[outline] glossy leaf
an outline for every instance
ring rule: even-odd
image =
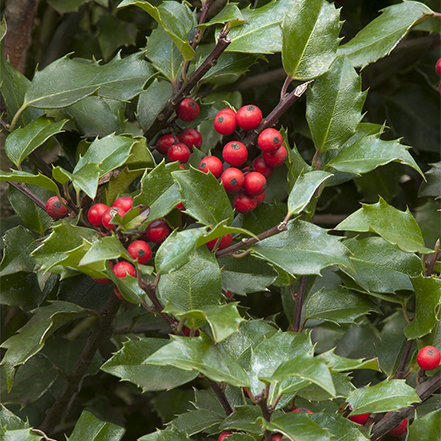
[[[351,266],[347,256],[348,252],[346,248],[340,243],[340,238],[334,236],[328,235],[326,230],[304,221],[295,220],[289,222],[287,230],[267,239],[261,241],[251,248],[253,251],[262,258],[278,266],[291,274],[320,274],[321,270],[332,265]]]
[[[78,420],[68,441],[82,441],[86,440],[93,441],[120,441],[125,433],[125,429],[112,423],[102,421],[96,417],[91,413],[87,411],[83,411]]]
[[[332,65],[329,71],[316,80],[307,92],[307,108],[306,115],[316,149],[322,152],[340,148],[354,133],[362,118],[362,110],[366,94],[361,91],[361,79],[351,64],[346,58],[338,57]]]
[[[190,439],[184,434],[175,431],[169,430],[159,430],[154,433],[142,436],[138,441],[190,441]]]
[[[412,27],[418,22],[434,14],[427,6],[420,2],[412,1],[405,1],[391,6],[382,10],[382,14],[367,25],[353,38],[347,43],[340,47],[338,53],[348,57],[354,66],[359,67],[364,67],[389,54]]]
[[[183,204],[186,210],[186,213],[205,225],[216,225],[224,220],[231,220],[233,216],[233,211],[229,200],[224,188],[216,179],[212,174],[206,174],[198,170],[192,169],[190,170],[173,172],[173,176],[179,186]],[[197,194],[194,189],[198,189]]]
[[[328,70],[336,56],[339,40],[338,36],[340,31],[341,25],[339,18],[339,12],[332,3],[321,0],[299,0],[292,5],[282,23],[283,46],[282,51],[282,61],[284,69],[288,76],[294,79],[303,81],[310,80],[319,76]]]
[[[249,380],[247,375],[237,362],[206,338],[199,337],[197,338],[173,337],[171,342],[150,356],[146,361],[149,364],[161,366],[171,365],[177,368],[192,371],[198,371],[212,380],[229,384],[240,387],[245,386],[249,386]]]
[[[357,426],[347,419],[340,415],[333,415],[328,413],[324,413],[320,412],[310,416],[313,421],[320,425],[320,427],[324,428],[331,432],[335,439],[339,441],[368,441],[368,439]]]
[[[53,193],[58,193],[58,188],[54,181],[44,175],[40,173],[36,175],[23,171],[13,170],[9,172],[0,171],[0,182],[13,182],[20,183],[29,184],[44,188],[48,190]]]
[[[102,97],[124,101],[129,100],[139,94],[147,80],[153,73],[151,66],[143,59],[141,54],[133,54],[121,60],[118,56],[104,66],[94,62],[88,62],[78,59],[72,59],[65,57],[55,61],[44,69],[36,73],[26,93],[24,101],[25,106],[51,109],[66,107],[73,104],[86,97],[95,93]]]
[[[235,408],[233,413],[228,416],[223,422],[220,427],[222,430],[226,430],[230,429],[242,431],[260,435],[262,430],[258,420],[261,416],[261,411],[257,406],[249,405],[244,406],[240,406]]]
[[[54,135],[64,131],[63,129],[68,120],[62,120],[58,122],[54,122],[47,118],[39,118],[26,126],[15,130],[6,138],[5,147],[5,151],[8,157],[17,167],[34,151]]]
[[[362,208],[351,215],[338,225],[335,230],[345,231],[368,232],[376,233],[391,244],[396,245],[402,250],[406,252],[418,252],[426,254],[432,251],[425,247],[422,235],[421,230],[409,209],[403,212],[389,205],[385,200],[380,197],[379,202],[371,205],[367,204],[363,204]]]
[[[333,176],[333,175],[327,172],[319,170],[314,170],[300,175],[296,181],[290,193],[288,200],[288,211],[293,215],[300,214],[307,206],[313,197],[317,189],[325,182]]]
[[[365,369],[379,371],[379,365],[377,359],[355,359],[342,357],[334,353],[334,349],[330,350],[317,356],[319,358],[325,361],[332,371],[339,372],[349,372],[354,370]]]
[[[356,238],[343,241],[345,245],[351,253],[350,259],[352,263],[352,267],[344,270],[357,284],[368,291],[383,293],[393,293],[400,290],[411,290],[413,289],[410,277],[418,276],[422,270],[421,261],[416,255],[404,252],[395,246],[378,237],[370,237],[366,238]]]
[[[441,160],[440,162],[433,164],[431,168],[425,173],[425,175],[427,182],[423,182],[418,194],[419,197],[429,197],[431,196],[436,198],[440,198],[441,174]]]
[[[189,436],[192,436],[208,429],[221,423],[223,418],[217,413],[207,409],[195,409],[180,415],[170,422],[170,426],[176,430]]]
[[[135,5],[147,12],[171,38],[181,53],[185,60],[191,60],[194,56],[194,51],[189,42],[189,34],[195,24],[194,18],[189,7],[185,4],[172,1],[165,1],[157,7],[145,1],[133,0],[124,0],[117,6],[120,8]]]
[[[228,23],[231,28],[235,26],[239,25],[245,22],[241,12],[237,5],[234,3],[227,3],[223,9],[215,16],[205,23],[199,24],[197,27],[200,29],[205,29],[215,25]]]
[[[405,334],[408,339],[415,339],[420,338],[430,333],[438,323],[439,319],[439,311],[441,303],[441,280],[433,277],[424,277],[420,276],[411,280],[415,291],[416,303],[415,314],[414,318],[405,330]]]
[[[213,254],[208,251],[201,248],[193,253],[190,257],[189,262],[178,269],[170,273],[161,276],[158,287],[158,293],[166,308],[170,307],[175,311],[185,312],[207,306],[217,304],[221,297],[221,272],[216,259]]]
[[[405,380],[385,380],[373,386],[368,386],[354,390],[348,397],[348,402],[352,409],[351,415],[358,415],[366,413],[379,413],[396,411],[409,406],[415,403],[419,403],[420,399],[414,388],[406,384]]]
[[[165,390],[173,389],[194,379],[198,374],[195,372],[190,372],[171,366],[155,366],[145,363],[145,360],[159,349],[169,343],[168,340],[156,338],[140,338],[128,340],[124,343],[122,348],[101,366],[101,370],[115,376],[119,377],[123,381],[128,381],[135,384],[141,388],[143,392]]]
[[[441,431],[441,408],[414,420],[410,426],[407,438],[408,441],[419,441],[425,439],[436,439]]]
[[[119,239],[115,236],[108,236],[94,242],[91,247],[86,253],[79,263],[80,266],[85,265],[89,265],[98,262],[104,262],[109,260],[113,260],[122,257],[127,260],[132,260],[126,249],[122,245]]]
[[[17,416],[9,410],[3,405],[0,405],[0,434],[5,441],[41,441],[41,436],[33,433],[28,423],[23,421]]]

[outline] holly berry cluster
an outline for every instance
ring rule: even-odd
[[[230,108],[223,109],[217,113],[214,122],[214,129],[223,136],[235,138],[225,144],[220,155],[211,155],[204,158],[199,165],[199,170],[212,174],[221,181],[226,191],[234,195],[234,208],[241,213],[247,213],[253,211],[264,202],[267,180],[272,174],[274,168],[282,166],[289,154],[283,144],[283,137],[279,131],[273,128],[266,128],[258,136],[257,144],[262,154],[249,162],[249,151],[246,145],[240,141],[246,132],[253,131],[259,128],[263,119],[262,111],[255,105],[242,106],[237,112]],[[202,147],[203,138],[200,132],[193,128],[187,128],[177,135],[168,132],[157,140],[156,147],[159,152],[167,156],[168,161],[178,161],[182,164],[188,163],[193,148],[198,148]],[[196,120],[200,113],[200,107],[197,102],[190,98],[185,98],[180,104],[176,112],[178,119],[188,122]]]

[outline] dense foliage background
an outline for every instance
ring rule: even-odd
[[[2,5],[0,78],[2,123],[1,189],[3,258],[0,268],[2,348],[0,434],[8,440],[33,440],[44,439],[97,440],[214,440],[222,430],[242,432],[229,440],[250,441],[282,432],[291,440],[377,440],[406,417],[412,418],[408,440],[435,440],[441,430],[439,371],[421,373],[415,361],[417,350],[428,343],[441,349],[439,257],[440,210],[440,79],[434,67],[440,54],[440,22],[435,1],[413,2],[347,0],[330,3],[320,0],[238,1],[177,2],[117,0],[6,0]],[[158,135],[172,128],[198,127],[204,138],[202,149],[194,151],[190,162],[194,167],[222,141],[213,128],[214,115],[228,104],[237,109],[245,104],[257,104],[266,116],[276,109],[277,127],[282,127],[290,158],[269,180],[265,204],[246,215],[234,213],[227,195],[212,176],[162,163],[163,157],[154,148]],[[176,232],[158,249],[153,266],[138,265],[139,278],[116,279],[107,263],[120,258],[129,259],[123,246],[152,221],[164,217]],[[104,237],[88,225],[85,215],[93,200],[111,204],[120,194],[136,197],[133,213],[119,222],[118,234]],[[173,97],[195,96],[203,109],[196,123],[175,123]],[[71,216],[54,222],[41,207],[55,193],[69,199]],[[207,252],[205,243],[231,232],[247,241],[226,253]],[[345,419],[352,409],[356,414],[373,413],[366,428]],[[221,29],[227,30],[228,47],[213,58]],[[214,58],[219,61],[191,86],[196,70]],[[118,301],[112,285],[95,283],[98,278],[110,278],[126,300]],[[274,235],[256,245],[251,237],[269,231]],[[293,100],[295,87],[310,82],[299,100]],[[207,26],[194,28],[205,4]],[[288,413],[296,407],[313,409],[314,415]],[[158,117],[164,109],[171,111],[168,125]],[[174,209],[182,201],[187,211]],[[188,43],[202,37],[199,46]]]

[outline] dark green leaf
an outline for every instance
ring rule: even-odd
[[[441,178],[441,161],[432,165],[431,169],[426,172],[425,175],[427,181],[423,183],[418,193],[418,197],[426,197],[431,196],[436,198],[440,198]]]
[[[39,172],[36,176],[30,173],[23,171],[13,170],[9,172],[0,171],[0,182],[14,182],[34,185],[40,187],[44,188],[48,190],[53,193],[58,193],[58,188],[54,181]]]
[[[75,426],[71,435],[68,439],[71,441],[82,441],[86,440],[91,441],[120,441],[125,433],[125,429],[124,428],[111,423],[100,420],[91,413],[87,411],[83,411]]]
[[[316,413],[310,416],[311,419],[322,427],[330,431],[335,438],[333,439],[340,441],[368,441],[368,439],[352,422],[340,415],[331,415],[327,413]]]
[[[283,66],[287,75],[294,79],[303,81],[310,80],[319,76],[328,70],[336,56],[339,40],[338,36],[340,31],[341,25],[339,18],[339,12],[332,3],[321,0],[301,0],[294,3],[284,18],[282,25],[283,44],[282,53]]]
[[[154,366],[145,363],[145,360],[159,349],[169,343],[168,340],[153,338],[138,338],[140,339],[126,341],[121,349],[108,360],[101,368],[105,372],[118,377],[123,381],[128,381],[133,383],[140,387],[145,392],[151,391],[168,390],[175,388],[192,380],[198,375],[196,372],[190,372],[182,370],[172,366]]]
[[[387,204],[385,200],[380,197],[379,202],[371,205],[367,204],[363,204],[362,208],[351,215],[338,225],[335,229],[342,231],[371,232],[377,234],[390,243],[397,246],[405,252],[418,252],[426,254],[432,251],[425,247],[420,227],[415,220],[409,209],[403,212]]]
[[[197,27],[200,29],[206,29],[206,28],[214,25],[221,24],[229,23],[229,27],[233,27],[241,24],[245,21],[239,8],[235,3],[227,3],[223,9],[215,16],[205,23],[199,24]]]
[[[222,422],[222,417],[218,414],[210,410],[204,409],[196,409],[180,415],[176,418],[170,422],[170,426],[180,432],[190,436],[206,430]]]
[[[62,14],[65,13],[78,11],[80,7],[84,4],[89,2],[91,0],[48,0],[49,5],[53,8],[58,12]]]
[[[258,406],[246,405],[248,406],[240,406],[235,408],[234,413],[230,414],[219,427],[223,430],[227,429],[231,429],[238,430],[255,434],[260,435],[262,430],[258,420],[261,416],[261,412]]]
[[[335,354],[334,349],[330,350],[317,356],[321,359],[324,360],[331,370],[337,372],[349,372],[355,370],[363,369],[367,369],[376,371],[380,371],[377,359],[354,359],[338,356],[340,355]]]
[[[28,423],[23,421],[4,406],[0,404],[0,434],[5,441],[41,441],[41,436],[39,435],[33,434]]]
[[[441,408],[420,418],[415,419],[409,428],[408,436],[407,437],[407,441],[420,441],[424,439],[431,439],[435,440],[441,432]]]
[[[80,261],[79,265],[88,265],[93,263],[106,261],[116,259],[122,257],[126,260],[131,260],[131,258],[126,250],[121,243],[119,239],[115,236],[107,236],[109,237],[104,237],[94,242],[91,247]]]
[[[138,441],[191,441],[186,435],[170,430],[159,430],[154,433],[142,436]]]

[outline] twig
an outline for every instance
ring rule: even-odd
[[[9,184],[10,185],[19,191],[27,197],[39,207],[43,210],[46,210],[45,204],[41,199],[25,186],[25,185],[13,182],[8,182]]]
[[[428,259],[428,261],[425,273],[426,276],[431,276],[434,272],[437,261],[440,256],[441,252],[441,248],[440,239],[437,239],[436,244],[435,242],[434,252],[431,259]]]
[[[222,387],[217,383],[209,379],[207,379],[213,391],[216,395],[219,401],[224,409],[226,414],[229,415],[233,413],[233,409],[228,400]]]
[[[410,340],[406,342],[406,343],[402,356],[395,378],[400,379],[405,377],[406,370],[410,357],[412,354],[412,349],[414,341]]]
[[[146,133],[146,137],[150,139],[158,132],[165,127],[169,119],[173,114],[181,102],[190,92],[202,77],[216,64],[218,59],[227,48],[231,42],[227,35],[227,31],[223,31],[220,35],[216,46],[210,54],[188,80],[169,100],[164,111],[159,114],[151,129]]]
[[[89,337],[79,358],[73,369],[72,374],[68,379],[68,383],[64,391],[55,401],[48,411],[40,427],[43,432],[52,432],[56,425],[60,423],[70,407],[69,405],[73,400],[78,392],[83,378],[87,372],[94,356],[99,346],[109,331],[113,320],[118,310],[121,303],[113,294],[100,313],[100,321],[97,325],[92,333]]]
[[[292,77],[288,76],[287,76],[282,86],[280,96],[280,100],[283,100],[286,95],[288,94],[288,90],[289,86],[292,82],[293,81]]]
[[[261,395],[260,400],[259,398],[258,403],[262,411],[262,414],[264,418],[267,422],[270,422],[271,418],[271,412],[269,408],[268,409],[267,398],[267,387],[266,392],[266,393]],[[264,433],[264,437],[265,441],[271,441],[272,439],[271,433],[269,430],[265,430]]]
[[[305,299],[305,295],[308,281],[307,277],[303,276],[300,280],[300,283],[298,291],[292,295],[295,305],[295,315],[293,325],[293,332],[299,332],[303,326],[301,322],[303,305]]]
[[[416,390],[422,402],[394,413],[388,413],[377,423],[374,426],[371,439],[374,441],[380,440],[379,439],[401,423],[405,419],[412,415],[415,409],[422,403],[432,396],[441,386],[441,373],[435,376],[416,386]]]
[[[257,129],[253,131],[244,139],[243,143],[248,147],[250,147],[255,144],[256,141],[259,134],[265,129],[276,125],[281,116],[297,101],[301,98],[301,97],[306,91],[310,82],[306,82],[296,87],[293,91],[286,95],[280,100],[278,104],[269,115],[265,118]]]

